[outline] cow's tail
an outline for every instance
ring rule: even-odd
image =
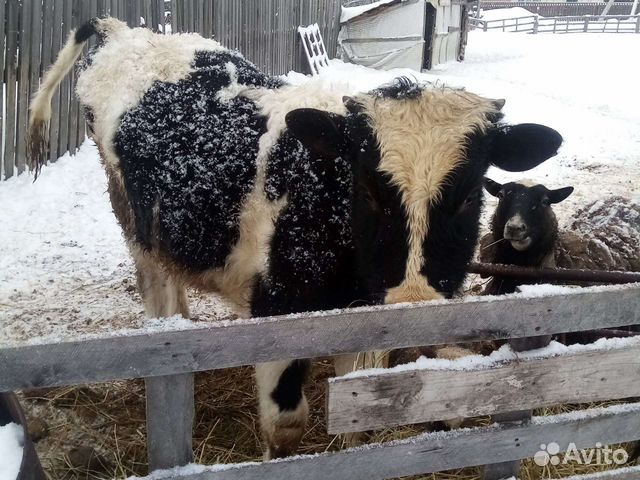
[[[52,114],[51,103],[54,92],[64,78],[71,70],[75,62],[81,54],[84,46],[91,36],[98,33],[97,29],[100,19],[96,18],[90,20],[75,31],[70,32],[65,45],[59,53],[55,62],[45,74],[38,91],[31,101],[29,123],[27,133],[27,161],[37,177],[48,153],[49,127],[49,122]]]

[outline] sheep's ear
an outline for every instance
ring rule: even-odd
[[[535,124],[506,125],[492,133],[492,141],[489,162],[497,167],[507,171],[520,172],[533,168],[556,154],[563,140],[562,136],[556,131],[546,126]]]
[[[499,193],[502,189],[503,185],[497,182],[485,177],[484,182],[484,186],[488,193],[495,197],[499,197]]]
[[[315,158],[321,158],[333,160],[339,156],[344,141],[342,133],[343,129],[344,117],[330,112],[308,108],[303,108],[290,111],[285,117],[285,121],[289,132],[303,144]]]
[[[554,190],[550,190],[548,194],[549,202],[553,204],[559,203],[569,197],[574,190],[574,187],[570,186]]]

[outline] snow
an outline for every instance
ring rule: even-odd
[[[10,423],[4,426],[0,426],[0,460],[0,480],[15,480],[19,474],[23,453],[24,435],[23,428],[19,425],[14,423]]]
[[[369,4],[353,7],[342,7],[341,12],[340,22],[345,23],[365,13],[381,6],[387,4],[397,1],[398,0],[380,0]]]
[[[400,75],[461,87],[491,98],[507,98],[504,110],[507,122],[541,122],[559,130],[566,140],[557,157],[524,174],[505,172],[492,168],[488,176],[502,183],[530,177],[554,189],[572,184],[577,189],[570,198],[553,208],[563,227],[578,209],[594,201],[617,195],[640,201],[640,110],[631,89],[616,79],[638,78],[640,63],[632,61],[640,47],[640,35],[524,35],[486,32],[470,32],[466,62],[445,64],[426,74],[406,69],[378,71],[333,60],[316,80],[292,71],[286,78],[296,84],[313,81],[323,85],[346,84],[352,93],[370,90]],[[213,295],[192,295],[190,301],[194,315],[192,322],[183,319],[143,320],[141,300],[131,287],[135,282],[133,265],[108,200],[105,176],[94,145],[86,141],[75,157],[66,156],[44,169],[36,184],[28,174],[0,182],[0,246],[0,344],[36,343],[87,336],[173,328],[199,328],[232,318],[230,311]],[[498,200],[488,196],[483,228]],[[521,296],[550,294],[537,289]]]
[[[604,471],[586,475],[578,475],[565,478],[564,480],[589,480],[610,479],[612,474],[612,470]],[[620,475],[629,474],[636,474],[636,478],[640,477],[640,466],[635,466],[631,467],[627,467],[615,469],[615,472]],[[631,476],[626,478],[632,478]]]
[[[419,357],[416,361],[390,368],[379,368],[360,370],[348,373],[343,376],[328,379],[330,383],[344,379],[363,378],[374,376],[391,375],[403,372],[410,372],[428,370],[468,371],[482,370],[507,364],[516,361],[533,360],[578,354],[595,351],[601,352],[605,351],[628,348],[640,345],[640,335],[626,338],[603,338],[587,345],[577,344],[567,346],[558,342],[552,341],[548,346],[538,349],[521,352],[514,352],[509,345],[504,345],[487,356],[477,355],[470,355],[453,360]]]

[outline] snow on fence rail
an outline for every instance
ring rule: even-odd
[[[191,429],[193,418],[193,372],[288,358],[304,358],[370,350],[532,336],[640,324],[640,283],[621,286],[561,290],[547,296],[517,294],[500,297],[477,297],[460,300],[282,316],[272,318],[217,322],[208,327],[156,332],[114,332],[73,339],[38,339],[0,344],[0,391],[87,383],[141,377],[147,380],[147,441],[151,468],[167,468],[191,461]],[[608,340],[571,351],[547,351],[515,363],[503,363],[504,358],[476,359],[462,369],[417,368],[412,371],[367,372],[372,376],[353,375],[333,380],[329,387],[329,428],[333,431],[359,430],[384,425],[500,412],[564,401],[588,401],[640,395],[638,372],[640,339]],[[640,405],[635,404],[534,419],[530,422],[422,435],[413,439],[333,453],[270,462],[206,467],[199,466],[156,473],[152,478],[213,479],[324,479],[329,470],[335,478],[381,479],[532,457],[541,443],[553,441],[566,446],[570,441],[585,449],[599,443],[625,442],[640,438]],[[460,394],[428,388],[440,382],[461,387]],[[625,479],[622,470],[608,478]],[[384,403],[390,392],[393,401]]]
[[[487,20],[470,17],[469,22],[473,27],[484,31],[495,30],[506,32],[541,33],[640,33],[640,15],[611,15],[603,16],[597,15],[550,17],[541,17],[535,15],[521,17]]]

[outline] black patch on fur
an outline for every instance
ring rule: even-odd
[[[390,83],[382,86],[370,92],[371,95],[382,98],[391,98],[396,100],[413,99],[421,96],[424,85],[417,82],[406,77],[398,77]]]
[[[271,394],[271,397],[278,406],[280,411],[291,411],[297,408],[302,398],[302,388],[310,370],[312,363],[308,360],[293,360],[283,372],[280,377],[277,385]]]
[[[466,268],[473,255],[479,236],[479,223],[483,200],[482,192],[483,178],[488,166],[489,141],[486,135],[474,134],[467,140],[466,159],[451,174],[448,181],[442,186],[440,200],[429,209],[429,223],[427,237],[423,247],[425,262],[422,272],[427,278],[431,286],[449,298],[459,290],[466,275]]]
[[[195,272],[222,265],[239,236],[239,217],[243,200],[252,189],[255,179],[259,137],[266,131],[266,122],[253,102],[239,96],[227,101],[218,100],[218,93],[232,82],[232,77],[237,77],[242,84],[268,87],[281,84],[264,74],[238,54],[227,52],[196,52],[193,65],[195,70],[189,77],[174,84],[157,82],[147,91],[138,105],[124,114],[114,142],[124,176],[126,187],[135,216],[137,240],[144,248],[157,247],[179,264]]]
[[[296,139],[285,130],[275,145],[270,152],[266,167],[265,190],[265,194],[270,201],[278,200],[287,192],[291,178],[291,174],[297,164],[309,162],[309,155],[307,151],[297,139]]]
[[[287,187],[288,201],[275,223],[275,229],[271,242],[268,271],[261,278],[253,293],[252,304],[252,316],[263,316],[287,313],[329,309],[347,306],[355,297],[356,278],[353,263],[353,247],[351,231],[351,166],[345,159],[339,158],[332,160],[313,159],[307,153],[290,162],[290,170],[281,170],[280,182],[272,181],[271,186]]]
[[[75,33],[75,40],[76,44],[80,44],[86,42],[89,38],[97,33],[96,24],[97,26],[97,18],[92,18],[77,29]]]
[[[355,159],[352,163],[354,181],[352,203],[353,218],[352,222],[358,275],[366,293],[362,303],[382,303],[387,290],[400,284],[404,277],[409,249],[407,219],[398,188],[391,184],[390,177],[381,174],[378,170],[380,159],[380,154],[375,136],[365,116],[359,114],[348,117],[348,135],[353,141],[351,156]]]

